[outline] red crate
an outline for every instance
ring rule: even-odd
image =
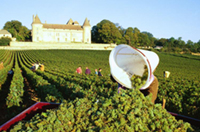
[[[56,108],[61,104],[55,103],[41,102],[37,102],[39,103],[36,103],[28,108],[22,112],[5,123],[1,126],[0,127],[0,131],[6,130],[4,131],[6,131],[10,129],[11,127],[12,126],[16,124],[18,122],[24,119],[25,120],[30,120],[36,113],[40,113],[46,111],[46,109],[51,109]],[[195,126],[199,127],[200,123],[200,120],[193,118],[178,114],[170,112],[169,113],[174,116],[177,120],[181,119],[182,120],[190,123]]]
[[[10,127],[20,121],[24,119],[25,120],[30,120],[36,113],[40,113],[46,111],[46,109],[51,109],[56,108],[61,104],[54,103],[42,102],[38,102],[36,103],[25,110],[5,123],[4,124],[0,126],[0,131],[7,130],[9,130]]]
[[[186,122],[188,122],[193,125],[197,127],[200,127],[200,120],[198,119],[193,118],[186,116],[178,114],[171,112],[169,112],[173,117],[174,115],[177,120],[182,120]]]

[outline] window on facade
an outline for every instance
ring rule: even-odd
[[[66,32],[66,36],[69,36],[67,34]]]
[[[59,38],[57,38],[58,43],[59,42]]]
[[[67,42],[67,38],[65,38],[66,43]]]
[[[75,38],[73,38],[74,43],[75,42]]]
[[[39,37],[37,37],[37,41],[39,41]]]

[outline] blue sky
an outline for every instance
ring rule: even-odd
[[[139,0],[84,0],[23,0],[1,0],[0,5],[1,9],[0,16],[0,28],[1,30],[7,21],[16,20],[20,21],[25,26],[31,30],[32,16],[38,14],[38,15],[42,23],[46,23],[45,22],[53,24],[65,24],[71,17],[73,21],[78,21],[80,25],[82,25],[86,17],[90,20],[91,27],[100,22],[101,20],[105,19],[109,20],[114,23],[117,23],[124,28],[133,27],[137,27],[141,32],[146,31],[152,33],[154,37],[159,38],[168,38],[173,37],[177,40],[179,36],[186,42],[190,40],[197,43],[200,39],[200,0]]]

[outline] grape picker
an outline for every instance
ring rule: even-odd
[[[111,79],[117,81],[118,83],[118,91],[119,93],[121,88],[130,88],[128,89],[136,88],[140,90],[145,96],[150,94],[151,92],[152,94],[152,103],[154,103],[157,97],[158,87],[158,79],[153,74],[159,62],[159,58],[157,54],[151,51],[142,50],[134,48],[130,46],[123,44],[116,46],[111,52],[109,57],[109,61],[111,73]]]

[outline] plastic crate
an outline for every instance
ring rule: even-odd
[[[55,103],[42,102],[38,102],[36,103],[25,110],[5,123],[4,124],[0,126],[0,131],[6,130],[4,131],[6,131],[10,129],[12,125],[13,125],[22,120],[30,120],[35,114],[40,113],[46,111],[46,109],[51,109],[56,108],[61,104]]]
[[[169,112],[173,117],[174,115],[177,120],[182,120],[186,122],[188,122],[193,125],[197,127],[200,127],[200,120],[198,119],[193,118],[186,116],[178,114],[171,112]]]
[[[35,114],[39,113],[44,112],[48,109],[59,108],[57,107],[61,104],[55,103],[41,102],[37,102],[39,103],[36,103],[28,108],[22,112],[5,123],[1,126],[0,127],[0,131],[6,130],[5,131],[9,130],[13,125],[14,125],[18,122],[22,120],[30,120]],[[188,122],[193,125],[199,127],[200,123],[200,120],[193,118],[178,114],[170,112],[169,113],[174,116],[177,120],[181,120],[180,119],[186,122]]]

